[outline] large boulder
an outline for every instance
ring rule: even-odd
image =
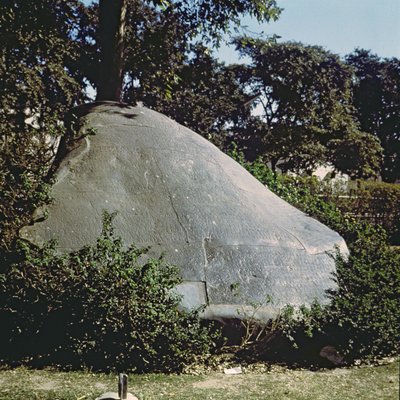
[[[83,121],[82,132],[94,127],[96,135],[85,136],[72,151],[65,156],[58,169],[56,182],[53,188],[54,201],[48,208],[48,217],[22,229],[21,236],[37,245],[56,237],[61,251],[74,250],[96,241],[101,229],[101,216],[104,210],[119,212],[114,220],[116,232],[128,243],[134,243],[139,246],[151,246],[151,250],[156,256],[164,252],[166,260],[180,267],[184,282],[178,290],[184,295],[183,306],[190,307],[208,304],[203,317],[220,319],[240,317],[252,311],[252,303],[261,304],[257,315],[264,319],[271,317],[284,305],[310,304],[314,300],[326,302],[325,291],[334,286],[332,274],[335,270],[334,260],[328,253],[334,251],[335,245],[346,252],[345,242],[338,234],[280,199],[252,176],[241,166],[202,137],[161,114],[141,106],[131,107],[106,102],[82,106],[76,112]]]

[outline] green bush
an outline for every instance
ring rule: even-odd
[[[348,196],[339,196],[336,201],[339,207],[344,213],[355,216],[358,220],[362,220],[376,226],[382,226],[387,232],[392,243],[400,244],[400,185],[382,182],[366,181],[356,181],[350,188]]]
[[[39,249],[25,248],[25,260],[12,266],[1,275],[1,298],[0,305],[2,349],[9,352],[2,357],[9,360],[21,360],[36,366],[51,364],[75,367],[83,366],[105,370],[165,371],[179,371],[196,356],[210,353],[216,334],[211,333],[211,327],[202,326],[199,319],[199,310],[188,313],[178,311],[180,297],[173,290],[181,281],[177,268],[164,263],[162,259],[153,259],[146,256],[145,251],[132,246],[126,249],[121,239],[115,236],[112,225],[112,215],[104,214],[103,230],[96,244],[65,255],[56,255],[54,242]]]
[[[324,330],[339,349],[351,359],[357,358],[366,359],[392,355],[398,353],[400,340],[400,254],[395,252],[381,240],[367,236],[359,240],[359,247],[353,246],[350,256],[346,258],[339,254],[336,258],[336,272],[337,290],[330,292],[331,303],[326,312]]]
[[[356,241],[350,245],[350,255],[346,257],[337,252],[336,257],[336,272],[334,278],[337,288],[326,293],[331,300],[329,305],[325,306],[314,304],[310,308],[302,307],[296,319],[285,321],[283,327],[287,329],[286,333],[288,337],[293,338],[306,336],[311,339],[318,338],[319,342],[325,345],[333,345],[345,358],[349,363],[356,359],[368,361],[387,356],[399,354],[400,331],[400,253],[393,250],[387,245],[385,233],[372,228],[359,233]]]
[[[356,224],[367,225],[382,228],[387,232],[391,243],[400,243],[400,185],[381,182],[357,180],[349,183],[348,188],[340,182],[336,186],[328,181],[321,181],[313,176],[290,176],[283,174],[274,174],[260,159],[250,164],[241,159],[241,163],[259,180],[286,201],[341,233],[348,240],[348,236],[354,234],[352,226]]]
[[[250,163],[244,161],[237,152],[234,156],[257,178],[279,196],[304,212],[314,217],[338,232],[345,238],[351,254],[347,257],[337,253],[336,258],[336,274],[332,278],[337,282],[337,289],[326,294],[331,298],[330,305],[322,307],[316,303],[309,308],[301,307],[295,319],[293,311],[279,321],[280,328],[288,339],[308,337],[318,337],[319,342],[335,346],[350,361],[358,358],[366,360],[398,353],[400,318],[400,253],[390,247],[385,230],[378,225],[373,225],[341,210],[334,200],[338,198],[331,186],[319,181],[313,177],[295,177],[275,174],[260,160]],[[371,184],[371,187],[382,188],[380,184]]]

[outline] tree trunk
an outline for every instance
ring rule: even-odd
[[[127,5],[127,0],[100,0],[99,5],[99,36],[101,52],[101,62],[100,66],[96,100],[107,100],[120,101],[121,97],[123,78],[123,58],[124,46],[125,24]]]

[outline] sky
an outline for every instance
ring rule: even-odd
[[[332,52],[343,56],[351,52],[358,47],[370,50],[379,56],[388,58],[395,57],[400,58],[400,0],[277,0],[278,5],[284,9],[278,21],[263,24],[259,26],[257,22],[249,19],[244,19],[243,24],[248,26],[249,31],[262,32],[268,35],[276,34],[282,37],[279,41],[296,41],[312,45],[319,45]],[[221,61],[232,63],[239,61],[236,52],[223,45],[217,54]]]

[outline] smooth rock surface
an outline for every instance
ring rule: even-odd
[[[127,244],[134,243],[139,246],[151,246],[154,256],[164,252],[166,260],[179,266],[185,282],[180,289],[184,296],[183,306],[192,307],[208,302],[204,317],[218,319],[244,317],[253,311],[250,302],[262,303],[258,317],[265,319],[275,314],[282,306],[308,304],[315,299],[325,303],[325,290],[333,286],[334,260],[327,254],[337,246],[343,251],[347,250],[345,243],[338,234],[288,204],[275,195],[238,164],[202,137],[159,113],[140,106],[129,107],[107,102],[81,106],[76,112],[86,119],[82,132],[90,126],[98,132],[93,136],[86,136],[62,161],[57,174],[57,181],[53,188],[54,202],[48,208],[48,218],[22,229],[21,236],[37,245],[56,237],[61,251],[77,249],[96,240],[101,230],[101,217],[103,210],[119,212],[114,221],[117,234],[122,236]],[[270,295],[273,300],[272,304],[265,301]],[[233,290],[233,286],[238,287],[239,295]]]

